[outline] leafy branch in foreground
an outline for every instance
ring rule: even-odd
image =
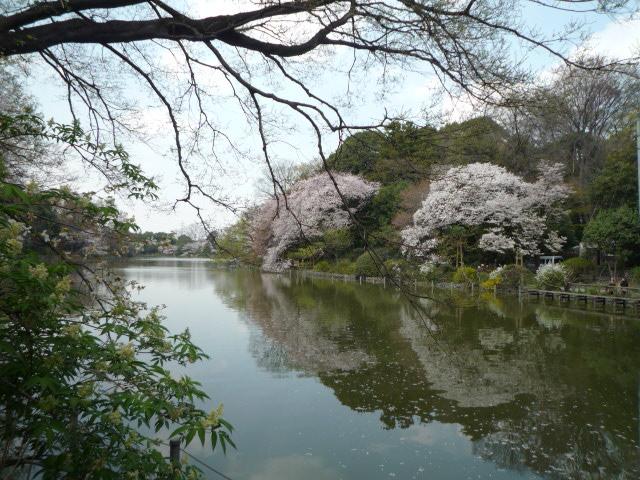
[[[108,182],[107,192],[126,191],[128,197],[141,200],[154,200],[158,198],[155,192],[158,188],[153,179],[144,175],[141,168],[131,162],[128,154],[121,144],[117,144],[110,148],[105,144],[94,141],[91,136],[85,132],[77,121],[69,125],[56,122],[52,120],[46,122],[36,114],[25,112],[14,115],[8,115],[0,112],[0,149],[10,153],[16,149],[24,149],[21,143],[38,139],[54,143],[63,146],[63,154],[67,151],[71,151],[77,155],[79,159],[92,167],[105,177]]]
[[[212,447],[234,445],[230,437],[231,425],[222,418],[222,405],[208,413],[198,406],[208,398],[198,383],[188,377],[173,376],[171,366],[184,366],[208,357],[192,342],[188,330],[172,335],[163,324],[160,311],[132,299],[130,293],[140,286],[126,283],[99,265],[85,264],[80,256],[64,251],[60,232],[71,227],[84,230],[94,225],[124,236],[137,226],[123,219],[112,203],[101,204],[68,189],[47,189],[7,181],[7,170],[0,164],[0,311],[0,475],[4,478],[26,477],[59,478],[198,478],[199,470],[193,465],[172,465],[162,454],[162,437],[181,435],[187,445],[197,435],[203,445],[209,436]],[[131,196],[152,194],[156,186],[129,163],[124,151],[109,151],[85,141],[78,126],[45,125],[31,118],[9,119],[4,115],[0,122],[0,138],[39,135],[73,148],[93,149],[93,155],[102,155],[105,166],[115,156],[122,181],[118,188],[128,188]]]

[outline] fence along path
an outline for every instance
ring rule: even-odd
[[[625,308],[628,306],[635,306],[638,310],[640,307],[640,297],[636,296],[631,296],[624,295],[618,296],[606,294],[590,294],[585,292],[568,290],[566,291],[548,290],[536,289],[528,289],[529,296],[541,297],[553,299],[557,298],[561,301],[569,301],[573,300],[586,303],[590,301],[595,304],[605,305],[609,304]],[[625,294],[626,286],[619,293]]]

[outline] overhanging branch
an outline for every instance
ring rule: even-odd
[[[88,9],[112,7],[111,3],[121,6],[147,2],[123,0],[114,2],[96,1],[52,2],[0,19],[0,52],[6,56],[33,53],[57,45],[71,43],[109,44],[135,42],[154,39],[197,41],[219,40],[230,45],[280,56],[293,56],[305,53],[318,46],[329,33],[347,21],[352,14],[353,10],[322,28],[307,41],[291,45],[264,42],[239,32],[239,28],[256,21],[309,12],[329,4],[353,3],[342,0],[327,1],[304,1],[288,2],[252,11],[194,19],[180,14],[146,20],[113,20],[98,22],[86,16],[21,28],[66,13],[79,13]],[[50,3],[64,4],[66,8],[50,6]]]

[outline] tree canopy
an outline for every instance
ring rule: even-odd
[[[246,154],[216,112],[225,96],[235,102],[261,143],[263,157],[271,172],[277,135],[270,126],[275,119],[291,115],[290,125],[304,125],[317,147],[317,155],[328,169],[325,136],[333,134],[340,140],[364,127],[381,127],[393,120],[384,115],[366,126],[354,120],[340,104],[324,97],[309,78],[318,77],[318,70],[343,72],[338,60],[345,53],[354,58],[348,75],[341,75],[348,88],[353,77],[368,82],[374,75],[384,84],[396,73],[407,69],[432,72],[447,91],[465,94],[476,101],[513,107],[522,103],[535,72],[526,61],[527,46],[563,62],[576,78],[580,71],[614,70],[620,62],[602,64],[564,54],[572,35],[580,30],[573,25],[544,35],[526,27],[515,12],[529,5],[528,1],[461,0],[444,4],[436,1],[379,1],[339,0],[261,1],[251,6],[190,8],[191,4],[157,0],[80,0],[31,2],[15,0],[0,6],[0,56],[18,59],[38,59],[53,70],[67,87],[71,111],[92,125],[89,130],[104,140],[130,128],[131,98],[121,93],[131,77],[164,108],[173,130],[176,161],[184,181],[184,194],[177,200],[201,209],[206,204],[234,210],[233,205],[213,184],[210,158],[220,158],[223,149],[237,156]],[[390,124],[386,131],[387,138],[412,138],[412,143],[388,142],[378,161],[379,176],[390,177],[397,171],[396,161],[410,166],[409,171],[420,170],[424,147],[413,125]],[[583,15],[626,13],[633,6],[628,1],[596,0],[579,3]],[[488,142],[473,151],[458,149],[457,155],[479,159],[501,144]],[[534,2],[539,9],[573,9],[575,0],[562,0],[554,3]],[[212,78],[229,88],[229,94],[219,95],[207,85]],[[165,52],[172,58],[169,68],[153,60]],[[285,193],[276,175],[271,173],[273,188]],[[195,111],[195,125],[183,116]],[[347,171],[357,172],[345,162]],[[174,89],[177,81],[185,88]]]
[[[403,230],[404,247],[410,255],[430,259],[437,259],[437,247],[443,236],[463,237],[468,234],[460,229],[474,228],[477,232],[479,248],[497,253],[514,252],[517,256],[539,254],[542,250],[558,251],[565,240],[553,229],[551,219],[562,214],[557,205],[568,196],[569,190],[562,182],[561,166],[546,166],[535,183],[529,183],[501,167],[489,164],[473,163],[466,166],[451,168],[432,184],[424,201],[414,215],[414,223]]]

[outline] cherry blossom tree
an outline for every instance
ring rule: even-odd
[[[521,263],[524,256],[538,254],[544,250],[555,252],[561,248],[565,240],[551,225],[563,214],[560,205],[570,192],[570,188],[562,182],[562,165],[543,162],[539,167],[540,175],[536,182],[528,182],[499,166],[487,163],[474,163],[464,166],[451,168],[443,175],[432,183],[428,194],[413,217],[413,224],[402,231],[405,253],[420,258],[433,257],[444,233],[456,226],[477,228],[480,233],[478,245],[482,250],[499,253],[510,252],[516,254],[516,263]]]
[[[290,265],[281,257],[288,249],[300,243],[319,237],[327,230],[347,228],[354,224],[354,215],[368,203],[378,190],[379,185],[352,174],[334,174],[330,176],[323,172],[296,183],[286,195],[281,194],[268,200],[258,209],[253,221],[254,250],[263,255],[263,269],[269,271],[282,271]]]

